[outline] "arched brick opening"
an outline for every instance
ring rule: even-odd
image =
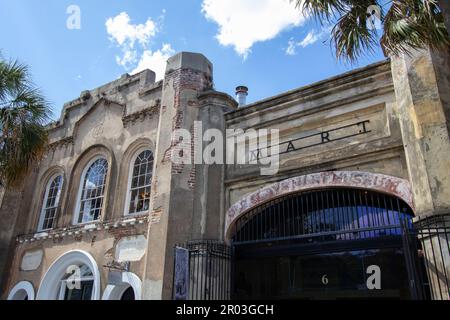
[[[409,181],[401,178],[380,174],[366,172],[352,171],[335,171],[333,172],[324,172],[295,177],[272,184],[247,195],[230,207],[226,214],[225,229],[225,238],[227,242],[230,241],[233,226],[238,219],[249,211],[272,200],[289,194],[308,190],[335,187],[347,187],[359,189],[371,190],[395,196],[403,200],[414,210],[414,206],[411,189]]]

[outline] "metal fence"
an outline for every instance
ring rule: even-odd
[[[231,289],[231,248],[222,242],[213,240],[199,240],[177,245],[175,249],[180,248],[185,249],[188,256],[185,266],[180,268],[186,270],[187,277],[177,277],[176,272],[174,274],[174,298],[178,299],[176,292],[176,288],[184,285],[183,282],[186,282],[185,286],[187,290],[186,295],[184,299],[191,300],[229,300]]]
[[[239,218],[235,225],[233,244],[248,244],[269,241],[297,240],[308,243],[347,240],[361,240],[391,236],[400,236],[402,220],[406,222],[408,227],[412,227],[413,211],[405,202],[395,197],[380,193],[357,189],[335,188],[337,189],[316,190],[290,195],[276,199],[247,213]]]
[[[416,237],[420,240],[421,246],[418,253],[420,257],[424,260],[427,281],[424,281],[423,284],[430,293],[430,298],[434,300],[450,300],[450,230],[450,213],[443,215],[437,215],[421,218],[416,218],[415,227]]]
[[[415,218],[413,225],[409,218],[411,213],[404,203],[395,201],[381,195],[345,191],[343,198],[330,197],[330,205],[315,205],[326,201],[316,201],[316,195],[312,198],[303,198],[310,203],[314,203],[309,213],[301,217],[296,214],[289,215],[288,207],[297,213],[303,206],[295,197],[288,197],[286,204],[275,203],[275,207],[264,206],[256,213],[251,213],[241,221],[235,233],[233,247],[237,243],[245,244],[258,243],[269,238],[280,240],[305,237],[311,244],[311,238],[321,241],[360,240],[394,237],[403,238],[403,243],[413,299],[426,300],[450,300],[450,214]],[[174,299],[180,299],[176,292],[180,287],[184,293],[181,299],[192,300],[229,300],[232,296],[233,258],[233,248],[220,241],[206,240],[198,240],[177,245],[175,251],[185,251],[181,256],[176,252],[174,278]],[[331,202],[343,201],[339,209],[333,209]],[[257,225],[250,221],[256,219]],[[290,223],[282,223],[286,219]],[[321,232],[314,234],[312,230]],[[277,209],[274,215],[273,208]]]

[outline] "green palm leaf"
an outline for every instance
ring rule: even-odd
[[[444,2],[436,0],[393,0],[388,2],[379,0],[295,0],[297,6],[307,15],[314,17],[322,23],[334,24],[331,36],[331,44],[335,51],[337,58],[353,62],[366,52],[371,52],[380,44],[386,56],[404,54],[409,54],[413,49],[430,48],[434,50],[447,50],[450,45],[449,34],[445,24],[442,8],[450,10],[449,5]],[[367,26],[367,10],[372,5],[377,5],[381,10],[381,21],[383,28],[381,39],[377,31]]]
[[[19,185],[28,172],[34,162],[39,161],[42,157],[45,151],[47,143],[47,132],[45,125],[49,119],[50,108],[48,103],[37,88],[32,84],[27,67],[15,61],[8,61],[0,60],[0,182],[2,186],[14,187]]]

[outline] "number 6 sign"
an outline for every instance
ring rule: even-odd
[[[328,285],[329,281],[326,273],[325,276],[324,274],[322,278],[322,282],[324,285]]]

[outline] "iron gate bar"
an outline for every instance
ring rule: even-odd
[[[347,250],[350,248],[356,250],[370,250],[377,249],[398,248],[401,243],[401,239],[398,237],[390,237],[388,238],[382,238],[372,241],[367,242],[366,240],[354,240],[342,242],[331,242],[319,243],[314,245],[289,242],[278,243],[276,247],[270,246],[271,243],[263,243],[247,245],[242,245],[236,246],[236,252],[233,258],[237,259],[243,256],[252,258],[256,257],[260,258],[265,257],[314,255],[314,254],[340,252]]]
[[[233,242],[234,245],[240,245],[255,244],[268,242],[272,242],[288,240],[296,240],[303,239],[318,238],[326,236],[340,235],[347,234],[363,233],[367,234],[368,232],[372,232],[381,230],[385,231],[394,229],[397,230],[401,229],[401,225],[399,224],[397,225],[386,226],[380,227],[376,227],[356,229],[346,232],[339,231],[329,232],[324,232],[313,234],[309,234],[287,237],[277,237],[268,239],[254,240],[249,241]],[[400,236],[399,234],[395,236]]]
[[[445,265],[445,261],[450,261],[449,250],[450,252],[450,244],[449,240],[450,234],[450,214],[443,214],[426,217],[418,217],[415,222],[417,233],[417,235],[423,246],[423,252],[425,259],[427,276],[430,282],[431,299],[450,300],[450,288],[449,284],[450,280],[447,270],[450,267]],[[427,251],[426,242],[429,238],[429,242],[431,246],[431,252]],[[441,240],[441,236],[445,236],[445,248],[442,247]],[[433,239],[437,239],[439,244],[438,248],[435,248]],[[432,281],[437,277],[432,274],[433,271],[439,275],[437,281]],[[432,283],[437,283],[437,288],[432,287]],[[440,259],[441,263],[437,264],[437,255]],[[447,294],[445,297],[443,293],[444,290]],[[438,290],[438,294],[436,294],[436,289]],[[440,272],[438,267],[440,267]]]
[[[403,248],[406,262],[406,266],[409,278],[409,285],[413,300],[423,300],[426,294],[423,287],[424,280],[421,275],[420,268],[420,264],[418,260],[418,242],[416,237],[410,235],[414,234],[404,220],[402,223],[402,234]]]
[[[356,250],[396,247],[403,248],[410,281],[410,287],[413,298],[422,299],[428,298],[439,299],[446,299],[450,298],[449,285],[449,272],[444,261],[449,261],[450,215],[419,218],[413,225],[412,221],[413,213],[410,207],[400,199],[384,194],[357,189],[334,188],[326,190],[313,190],[297,194],[293,194],[272,200],[249,212],[236,221],[231,248],[219,241],[205,240],[188,242],[180,246],[189,250],[189,300],[198,300],[229,299],[235,288],[234,277],[235,265],[232,261],[233,257],[243,254],[269,256],[295,253],[297,255],[327,252],[351,248]],[[421,259],[418,255],[420,244],[419,239],[423,243],[429,241],[429,248],[424,246],[423,253],[426,268],[421,269]],[[440,271],[438,281],[430,282],[438,271]]]
[[[383,194],[357,189],[335,188],[324,191],[314,190],[292,195],[288,195],[271,201],[245,214],[237,220],[234,228],[233,244],[263,241],[267,240],[291,238],[302,236],[328,236],[341,234],[345,237],[361,237],[368,238],[380,236],[380,234],[401,235],[401,220],[411,220],[413,216],[412,209],[400,199]],[[412,227],[412,222],[407,224]],[[385,230],[380,232],[380,228]]]
[[[232,238],[232,247],[236,250],[235,257],[241,259],[242,253],[246,258],[317,254],[340,250],[358,250],[388,248],[403,248],[408,277],[410,284],[411,295],[414,299],[422,296],[418,290],[421,286],[416,264],[417,249],[411,247],[415,240],[406,239],[406,232],[413,232],[412,218],[414,214],[411,208],[402,200],[396,197],[382,193],[360,189],[334,187],[329,189],[311,190],[276,198],[246,213],[236,221]]]
[[[221,241],[211,240],[198,240],[176,245],[178,247],[187,249],[189,253],[189,280],[189,300],[228,300],[230,297],[231,287],[231,271],[230,267],[231,259],[231,248]]]

